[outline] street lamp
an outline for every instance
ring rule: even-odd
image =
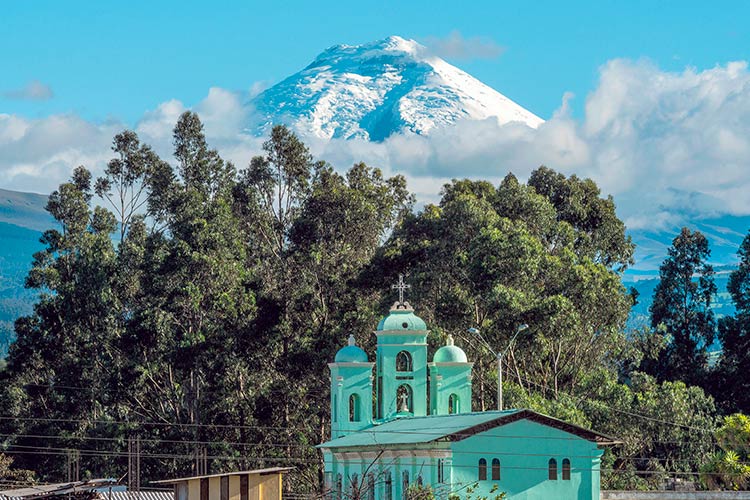
[[[502,376],[502,360],[504,356],[512,346],[516,338],[520,333],[528,328],[528,324],[520,324],[517,328],[514,334],[511,338],[505,350],[500,353],[495,352],[487,341],[483,337],[478,329],[469,327],[468,332],[477,336],[483,343],[497,358],[497,371],[498,375],[497,388],[497,400],[498,410],[503,410],[503,399]]]

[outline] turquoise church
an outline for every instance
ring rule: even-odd
[[[407,491],[429,486],[437,499],[493,499],[505,494],[507,499],[538,499],[553,500],[576,499],[598,500],[600,496],[600,459],[604,446],[615,444],[613,438],[525,409],[472,412],[472,364],[451,337],[428,360],[427,325],[402,298],[378,324],[376,356],[373,363],[352,335],[329,366],[331,373],[331,439],[319,445],[324,455],[326,489],[331,499],[395,500],[408,498]]]

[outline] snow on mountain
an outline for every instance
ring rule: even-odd
[[[449,125],[463,119],[480,120],[495,117],[499,123],[520,122],[536,129],[543,120],[483,83],[438,57],[430,54],[427,48],[414,41],[393,36],[383,40],[357,46],[339,45],[329,48],[317,57],[309,66],[256,96],[251,102],[255,118],[249,130],[263,136],[273,124],[285,123],[302,135],[325,139],[340,138],[359,138],[380,141],[397,132],[427,134],[434,128]]]

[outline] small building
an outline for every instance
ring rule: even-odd
[[[291,467],[275,467],[270,468],[200,476],[186,477],[166,480],[152,481],[152,484],[166,484],[174,486],[174,500],[282,500],[282,476],[291,470]]]
[[[525,409],[501,411],[472,412],[471,362],[450,336],[428,361],[427,326],[408,303],[399,300],[379,324],[375,333],[377,340],[375,361],[371,362],[352,336],[329,365],[331,373],[331,440],[319,445],[324,454],[325,476],[329,498],[336,500],[350,498],[393,500],[406,498],[409,487],[430,487],[437,498],[494,498],[504,492],[508,500],[600,500],[600,459],[604,447],[617,442],[605,435]]]

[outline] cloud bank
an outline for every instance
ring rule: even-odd
[[[424,44],[432,54],[442,58],[453,60],[482,59],[494,59],[500,56],[504,52],[504,48],[488,38],[482,37],[476,37],[464,38],[459,31],[454,30],[446,37],[428,37],[423,40]]]
[[[494,119],[461,122],[425,136],[395,134],[380,144],[359,140],[306,140],[316,156],[344,169],[356,161],[364,161],[389,173],[403,173],[422,202],[437,200],[441,184],[455,177],[486,178],[497,182],[511,170],[522,179],[542,163],[564,173],[594,178],[604,193],[614,195],[620,214],[631,229],[672,227],[688,217],[750,214],[750,96],[750,73],[746,62],[734,62],[701,71],[689,67],[681,72],[665,72],[651,62],[617,59],[602,66],[597,87],[586,98],[584,118],[575,120],[568,111],[569,94],[562,96],[560,108],[537,131],[516,123],[499,126]],[[70,114],[34,119],[0,114],[0,187],[48,193],[69,176],[71,169],[81,163],[99,172],[110,156],[111,137],[125,127],[119,122],[92,124]],[[202,116],[210,143],[241,168],[259,151],[263,139],[246,135],[250,111],[243,106],[247,96],[214,87],[203,100],[192,107]],[[171,153],[171,129],[186,105],[174,100],[160,104],[142,117],[133,128],[165,158]]]
[[[42,101],[52,99],[54,94],[50,86],[36,80],[34,80],[27,83],[23,88],[10,90],[3,93],[3,96],[8,99],[15,100],[21,100]]]

